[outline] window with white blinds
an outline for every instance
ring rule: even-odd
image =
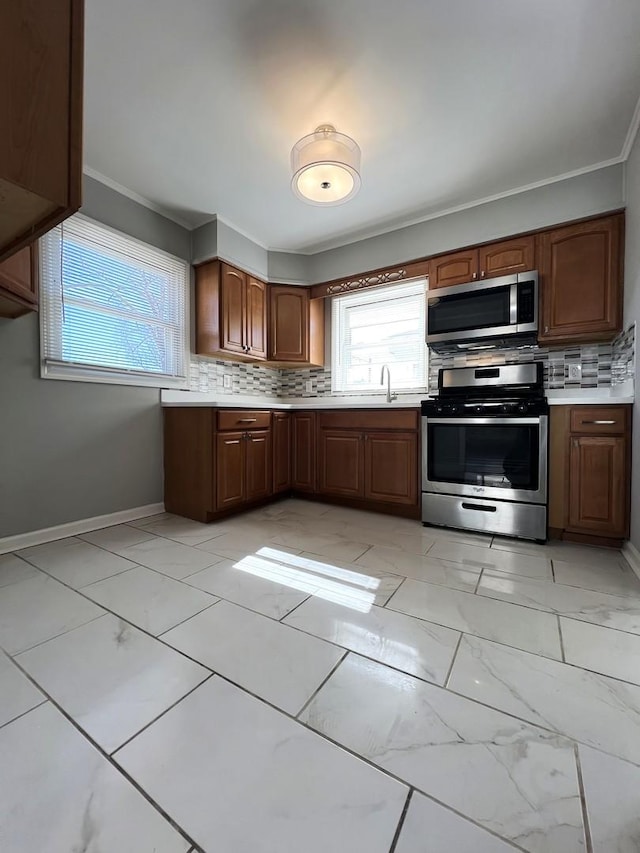
[[[80,215],[75,215],[45,235],[40,241],[41,335],[42,376],[46,377],[162,387],[186,387],[188,367],[188,321],[189,265],[180,259]]]
[[[382,365],[386,364],[390,367],[392,390],[425,390],[427,383],[427,352],[425,337],[426,281],[420,281],[380,288],[376,288],[333,298],[332,307],[332,391],[342,393],[368,393],[382,391],[380,382]]]

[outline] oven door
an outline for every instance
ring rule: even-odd
[[[548,417],[544,415],[538,417],[504,418],[497,417],[455,418],[423,417],[422,422],[423,435],[422,486],[424,492],[475,497],[481,497],[546,504],[547,500],[547,463]]]

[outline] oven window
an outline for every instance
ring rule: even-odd
[[[430,481],[457,484],[474,485],[508,489],[537,490],[539,486],[539,426],[519,424],[507,425],[440,424],[428,424],[428,473]]]
[[[511,288],[507,285],[473,293],[467,293],[438,298],[437,293],[428,297],[428,331],[430,335],[510,325],[510,294]]]

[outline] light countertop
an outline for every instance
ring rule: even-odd
[[[421,401],[428,398],[427,394],[401,395],[392,403],[386,403],[385,395],[357,396],[289,397],[281,398],[266,396],[187,391],[163,390],[161,394],[161,406],[166,407],[259,408],[290,410],[329,409],[341,408],[350,409],[399,408],[420,408]],[[625,385],[594,389],[567,389],[546,391],[550,405],[603,405],[632,404],[634,400],[633,389]]]

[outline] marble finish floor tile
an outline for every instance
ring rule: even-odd
[[[275,621],[228,602],[222,601],[162,636],[165,642],[256,695],[291,714],[296,714],[344,655],[344,650]]]
[[[640,636],[569,619],[561,618],[560,624],[566,663],[640,685]]]
[[[111,752],[209,676],[208,671],[118,618],[109,614],[21,654],[17,658],[20,664],[43,689],[107,752]]]
[[[480,568],[471,569],[463,568],[459,563],[447,562],[434,558],[416,555],[394,548],[386,548],[374,546],[356,561],[356,565],[361,565],[372,569],[385,570],[399,575],[467,591],[474,592],[478,582],[481,572]]]
[[[138,565],[131,570],[83,588],[83,593],[94,601],[146,631],[157,636],[215,603],[219,599],[159,573]]]
[[[578,750],[580,759],[588,819],[590,827],[593,849],[593,853],[636,853],[640,848],[640,768],[634,765],[581,745]]]
[[[387,607],[394,610],[461,631],[545,656],[560,659],[561,655],[560,640],[556,617],[548,613],[526,609],[515,605],[428,583],[407,579],[389,601]]]
[[[312,553],[303,552],[288,560],[288,565],[295,567],[307,576],[310,584],[315,583],[314,595],[352,607],[365,610],[372,604],[383,606],[404,580],[401,576],[377,569],[371,569],[355,563],[350,563],[319,556]]]
[[[585,850],[574,747],[564,739],[389,668],[350,654],[300,715],[307,724],[489,829],[527,850],[543,853],[566,853]]]
[[[46,701],[46,697],[38,690],[9,658],[0,652],[0,728],[12,720]]]
[[[612,595],[562,584],[513,577],[500,573],[484,571],[477,592],[480,595],[540,610],[546,611],[615,629],[640,634],[640,598]]]
[[[437,684],[444,684],[460,637],[459,632],[400,614],[387,609],[373,606],[368,612],[358,611],[314,597],[309,599],[292,613],[283,622],[343,647]]]
[[[147,541],[151,541],[155,538],[154,535],[129,524],[120,524],[79,535],[78,538],[85,541],[115,553],[119,553],[125,548]]]
[[[602,548],[559,540],[551,540],[544,544],[536,543],[532,541],[495,536],[491,544],[492,549],[510,551],[542,557],[549,559],[595,566],[601,566],[605,564],[618,567],[624,560],[620,551],[612,548]]]
[[[104,614],[104,610],[47,575],[39,573],[38,576],[4,587],[0,596],[0,646],[10,654],[15,654],[57,636],[97,618]]]
[[[150,540],[124,548],[121,553],[129,559],[135,562],[179,580],[220,561],[221,557],[216,557],[202,550],[158,537]]]
[[[427,551],[428,556],[451,562],[459,563],[463,568],[495,570],[512,574],[542,579],[551,581],[553,578],[550,561],[543,557],[485,548],[454,542],[443,541],[435,544]]]
[[[513,853],[513,846],[414,790],[394,853]]]
[[[138,528],[143,531],[178,542],[182,544],[195,546],[211,539],[224,532],[223,528],[217,528],[213,525],[202,523],[186,518],[178,516],[169,516],[169,517],[137,524]]]
[[[407,788],[216,676],[204,684],[116,754],[115,759],[204,850],[261,853],[388,853],[406,798]]]
[[[74,538],[69,538],[21,550],[17,553],[31,563],[66,584],[75,588],[80,588],[99,580],[115,575],[132,568],[135,564],[120,556],[109,552],[90,543]]]
[[[191,846],[119,771],[110,764],[50,703],[34,710],[0,730],[0,802],[0,835],[2,851],[9,853],[112,853],[185,853]]]
[[[310,532],[286,531],[273,536],[273,541],[276,545],[283,545],[300,551],[309,552],[326,558],[349,562],[353,562],[368,550],[369,545],[363,542],[353,541],[336,536],[317,534]]]
[[[11,553],[0,555],[0,588],[33,577],[41,575],[38,569],[16,555]]]
[[[302,591],[293,585],[293,581],[286,572],[281,571],[279,562],[256,556],[249,556],[236,561],[226,559],[185,579],[185,583],[274,619],[279,620],[305,600],[310,593],[308,588]]]
[[[615,565],[604,563],[597,565],[591,565],[587,563],[570,563],[554,560],[553,565],[556,582],[615,595],[630,596],[640,599],[640,581],[626,561],[621,561],[619,565]]]
[[[285,554],[299,553],[298,549],[286,547],[272,542],[269,536],[256,534],[254,528],[247,529],[243,526],[226,532],[198,546],[197,550],[215,555],[219,561],[223,559],[240,560],[249,556],[256,556],[264,547]]]
[[[585,744],[640,764],[640,687],[562,663],[472,637],[467,636],[462,639],[454,664],[448,686],[452,690],[513,715],[563,734]]]

